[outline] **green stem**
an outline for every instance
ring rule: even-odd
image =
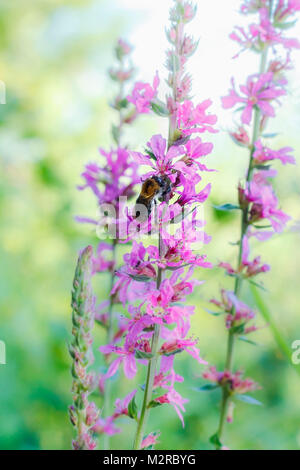
[[[261,113],[258,107],[255,110],[252,141],[251,144],[249,162],[246,179],[247,183],[251,180],[253,168],[252,161],[253,163],[253,156],[255,149],[255,142],[259,139],[260,131]],[[221,404],[219,425],[217,433],[218,441],[222,442],[225,420],[226,420],[227,412],[230,401],[230,395],[225,385],[222,389],[222,399]],[[237,266],[239,270],[242,261],[243,249],[242,240],[247,231],[248,225],[248,206],[242,210],[241,223],[241,227],[239,245],[238,263]],[[228,336],[226,356],[225,366],[225,370],[232,371],[234,358],[235,332],[229,331]],[[266,71],[268,49],[266,46],[262,53],[261,57],[259,73],[261,74]],[[236,296],[239,296],[242,286],[242,278],[238,276],[235,280],[234,292]],[[219,450],[220,446],[216,443],[216,449]],[[234,315],[234,308],[231,313]]]
[[[152,345],[151,349],[153,356],[149,361],[145,389],[143,402],[140,417],[138,423],[134,444],[134,450],[140,450],[144,434],[144,430],[147,422],[150,410],[148,406],[151,400],[154,381],[156,371],[157,361],[157,357],[158,343],[160,335],[160,325],[155,325],[154,333],[152,339]]]
[[[138,423],[134,444],[134,450],[140,450],[144,432],[144,431],[148,418],[150,410],[148,406],[151,400],[153,387],[154,382],[158,356],[158,345],[160,334],[160,325],[155,325],[154,333],[152,339],[151,351],[153,356],[149,361],[146,382],[143,402],[140,416]],[[169,118],[168,149],[172,146],[175,132],[177,128],[177,115],[175,111]],[[183,25],[180,21],[176,26],[176,36],[175,51],[179,57],[180,54],[180,47],[183,31]],[[178,75],[183,71],[178,69],[174,61],[173,68],[173,100],[177,103],[177,85]],[[157,277],[157,289],[159,289],[162,281],[163,272],[161,268],[158,268]],[[163,252],[163,242],[160,231],[159,233],[159,255],[162,256]]]
[[[113,306],[114,296],[110,294],[110,300],[108,312],[107,327],[107,331],[106,344],[111,344],[113,337]],[[103,417],[105,418],[109,416],[110,410],[111,386],[110,380],[107,380],[105,384],[104,390],[103,401]],[[110,436],[104,432],[103,445],[103,450],[109,450],[110,446]],[[115,265],[116,257],[116,240],[114,240],[112,247],[112,251],[113,265]],[[111,274],[110,293],[113,287],[115,275],[113,270]]]
[[[159,337],[160,337],[160,325],[156,324],[154,329],[154,333],[152,338],[152,342],[151,349],[152,357],[149,361],[145,388],[144,397],[141,412],[139,419],[135,438],[134,443],[134,450],[140,450],[144,434],[144,430],[147,422],[150,410],[148,406],[151,400],[156,370],[157,362],[158,357],[157,357]],[[162,278],[162,269],[158,267],[157,280],[157,289],[159,289],[161,284]],[[160,233],[159,236],[159,252],[161,256],[162,250],[162,241]]]

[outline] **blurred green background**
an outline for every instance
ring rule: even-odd
[[[107,104],[116,91],[110,84],[106,71],[113,61],[113,47],[120,34],[130,38],[136,47],[134,57],[140,77],[150,79],[158,67],[162,71],[163,59],[162,37],[170,1],[159,9],[145,1],[117,1],[3,0],[0,7],[0,43],[1,57],[0,78],[6,85],[6,105],[0,105],[0,149],[1,167],[0,190],[0,292],[1,314],[0,340],[5,341],[7,350],[7,365],[0,365],[0,449],[70,449],[72,430],[66,409],[71,400],[70,362],[66,345],[70,332],[70,291],[78,250],[90,243],[96,246],[97,240],[91,228],[75,224],[74,215],[94,215],[96,206],[92,195],[76,191],[84,163],[98,158],[97,146],[111,146],[109,130],[115,115]],[[226,93],[232,68],[230,60],[233,54],[226,47],[238,1],[226,2],[229,21],[215,19],[211,6],[201,5],[201,16],[197,26],[205,44],[191,61],[197,89],[194,97],[201,99],[215,94],[216,110],[221,116],[221,132],[213,138],[216,147],[209,164],[220,171],[209,178],[213,183],[212,197],[206,206],[207,230],[214,238],[207,251],[211,261],[234,260],[235,250],[229,243],[237,240],[239,223],[237,216],[214,212],[213,203],[235,202],[237,181],[246,166],[247,153],[234,146],[224,131],[231,125],[232,113],[222,114],[217,97]],[[234,449],[300,449],[300,366],[294,366],[283,353],[269,328],[265,328],[251,337],[260,344],[256,347],[241,342],[237,347],[236,367],[242,368],[264,387],[254,394],[265,406],[256,407],[241,403],[236,408],[234,424],[227,426],[225,443]],[[276,185],[283,209],[295,218],[285,233],[266,243],[255,245],[255,253],[262,253],[263,261],[272,264],[272,270],[263,278],[267,292],[261,293],[292,355],[291,343],[300,338],[299,289],[300,242],[299,167],[280,168]],[[202,383],[200,376],[203,370],[189,357],[177,357],[178,372],[183,373],[187,380],[177,389],[190,400],[186,407],[184,430],[172,407],[165,406],[152,412],[148,430],[161,430],[159,449],[209,449],[208,438],[216,431],[218,412],[218,392],[207,394],[194,392],[193,388]],[[198,336],[202,355],[211,363],[223,367],[226,338],[222,319],[210,316],[203,310],[222,285],[232,289],[232,280],[216,270],[197,273],[206,282],[189,300],[197,306],[197,313],[193,319],[193,333]],[[298,72],[291,72],[290,93],[281,112],[271,127],[281,133],[276,139],[277,146],[292,145],[299,154],[299,84],[300,60],[295,61]],[[140,119],[126,136],[132,147],[141,148],[153,132],[164,132],[166,124],[161,118],[145,117]],[[125,420],[121,424],[127,432],[112,438],[112,448],[131,448],[134,428],[132,421]],[[94,284],[100,301],[108,294],[109,278],[103,273]],[[131,388],[121,373],[113,388],[114,395],[123,397]],[[209,54],[216,58],[203,70],[202,56],[208,57],[206,44],[210,46]],[[245,285],[242,298],[253,304],[250,290]],[[104,342],[100,326],[96,333],[96,346]],[[208,27],[219,21],[218,38]],[[96,369],[102,366],[100,354],[96,351]],[[219,81],[216,72],[221,63],[224,72]],[[258,323],[263,326],[266,322],[259,314]],[[154,52],[145,58],[145,49]],[[224,49],[220,48],[220,38],[224,40]],[[157,41],[152,43],[151,30]]]

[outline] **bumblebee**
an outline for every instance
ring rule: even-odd
[[[148,216],[150,215],[153,205],[157,200],[161,201],[161,202],[165,200],[167,196],[171,193],[172,189],[171,181],[169,177],[165,175],[159,176],[154,175],[143,182],[141,192],[139,196],[136,201],[136,205],[143,205],[147,208]],[[136,217],[140,216],[140,211],[136,209]]]

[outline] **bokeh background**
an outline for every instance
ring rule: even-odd
[[[42,0],[2,0],[0,8],[0,45],[1,55],[0,78],[6,85],[6,105],[0,104],[0,210],[1,218],[0,247],[0,339],[6,342],[7,365],[0,365],[0,449],[70,449],[72,431],[66,411],[71,399],[70,362],[66,346],[70,333],[70,290],[78,250],[89,243],[97,244],[96,236],[89,227],[77,225],[74,215],[94,215],[96,206],[92,195],[76,191],[83,165],[98,158],[97,147],[112,145],[109,130],[115,116],[108,103],[116,91],[111,85],[106,70],[114,62],[113,47],[119,35],[125,37],[134,45],[133,60],[138,69],[137,78],[151,81],[156,69],[164,76],[165,27],[171,0],[152,2],[145,0]],[[273,268],[264,278],[266,292],[261,293],[264,313],[267,309],[277,330],[266,328],[252,336],[259,343],[257,347],[239,342],[235,365],[242,368],[264,386],[255,395],[265,406],[257,407],[241,403],[236,410],[235,423],[227,427],[226,442],[232,449],[300,449],[300,367],[291,364],[292,342],[300,338],[299,291],[300,240],[299,167],[280,168],[276,185],[283,209],[294,217],[285,233],[264,244],[257,243],[255,249]],[[218,113],[221,132],[213,137],[215,148],[209,164],[220,171],[209,178],[213,183],[212,197],[206,206],[207,230],[214,238],[207,252],[212,262],[234,259],[235,249],[228,243],[237,240],[238,220],[236,215],[215,212],[212,203],[235,202],[237,181],[245,170],[247,154],[233,145],[226,132],[232,124],[232,114],[221,110],[219,97],[227,93],[231,75],[241,80],[257,69],[257,57],[245,53],[236,61],[232,60],[237,47],[227,38],[233,27],[242,20],[238,14],[239,0],[210,2],[198,0],[199,14],[189,30],[200,39],[199,49],[189,63],[194,79],[194,95],[196,102],[208,97],[214,100],[214,111]],[[178,372],[183,372],[187,380],[178,389],[188,399],[184,430],[173,409],[169,406],[153,410],[148,428],[162,432],[159,449],[209,449],[208,439],[216,430],[218,411],[218,392],[207,394],[194,391],[202,382],[200,377],[202,370],[191,358],[182,356],[178,359]],[[224,362],[225,336],[223,321],[206,313],[207,301],[223,284],[231,289],[232,281],[217,270],[197,274],[207,282],[189,300],[197,306],[197,313],[193,321],[193,331],[199,338],[202,355],[210,362],[222,366]],[[289,93],[277,118],[272,121],[271,129],[279,133],[275,144],[294,146],[299,161],[300,91],[300,52],[294,54],[295,70],[289,73],[290,82]],[[126,137],[132,148],[140,149],[153,132],[165,132],[165,123],[162,119],[147,116],[140,119]],[[134,424],[125,420],[120,425],[127,431],[112,439],[112,448],[131,448]],[[103,273],[94,286],[101,301],[106,297],[110,279]],[[114,396],[124,396],[131,386],[121,374],[113,388]],[[246,285],[242,297],[253,305],[253,296]],[[100,328],[95,332],[97,345],[104,341]],[[100,354],[96,352],[96,369],[102,366]],[[299,37],[300,27],[295,27],[289,34]],[[263,326],[267,321],[259,314],[258,323]]]

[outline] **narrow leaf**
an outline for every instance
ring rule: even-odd
[[[257,345],[259,344],[253,341],[248,339],[247,337],[243,336],[239,336],[238,338],[239,340],[255,346],[259,346]]]
[[[240,401],[244,402],[248,404],[260,406],[264,405],[259,401],[252,397],[248,395],[240,394],[235,394],[235,398]]]
[[[138,416],[138,411],[137,406],[135,400],[135,395],[130,402],[128,406],[128,416],[133,419],[136,420],[137,420]]]
[[[166,106],[162,103],[152,102],[151,105],[151,107],[154,113],[160,116],[165,117],[169,116],[169,111]]]
[[[150,360],[153,356],[153,354],[152,353],[148,353],[137,349],[135,349],[135,357],[138,359],[146,359]]]
[[[149,402],[148,407],[149,408],[155,408],[162,405],[162,404],[154,400],[153,400]]]
[[[195,387],[194,390],[197,391],[204,392],[208,392],[216,389],[220,387],[216,384],[206,384],[200,387]]]
[[[226,212],[234,210],[240,210],[240,208],[239,206],[228,203],[221,205],[213,205],[214,209],[218,211],[222,211]]]

